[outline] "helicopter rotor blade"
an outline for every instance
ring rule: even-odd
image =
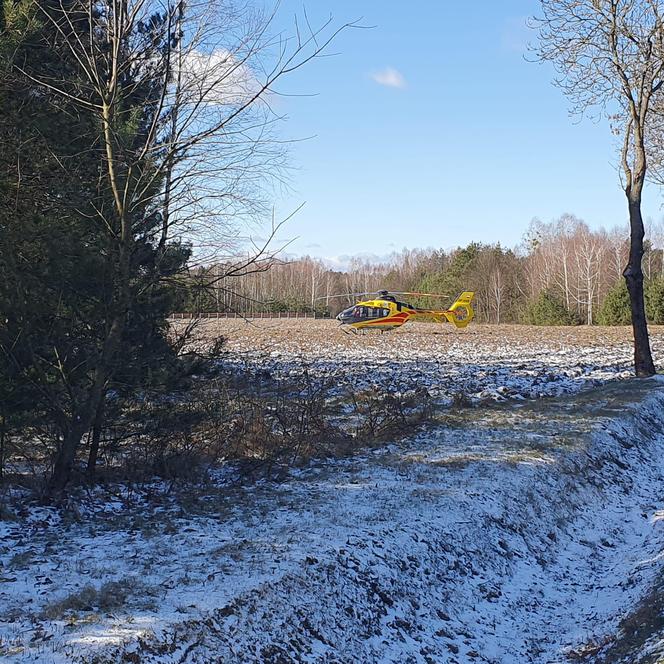
[[[400,295],[409,295],[429,297],[440,298],[448,298],[453,296],[446,294],[439,294],[416,292],[410,292],[390,291],[391,294]]]
[[[337,294],[322,296],[315,298],[315,300],[322,300],[335,298],[342,297],[349,297],[353,296],[354,297],[371,294],[376,294],[380,291],[368,291],[364,292],[359,292],[349,293]]]
[[[375,291],[353,292],[349,293],[335,294],[326,296],[322,296],[315,298],[316,301],[342,297],[359,297],[365,295],[379,295],[384,292],[388,295],[407,295],[427,297],[438,298],[449,298],[453,295],[434,293],[428,293],[405,291],[389,291],[385,289]]]

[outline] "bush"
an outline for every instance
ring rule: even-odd
[[[549,291],[543,291],[539,295],[529,306],[527,312],[527,322],[533,325],[543,325],[547,326],[562,325],[573,325],[578,324],[578,320],[566,307],[562,300],[554,294]]]
[[[649,321],[655,324],[664,324],[664,278],[660,277],[651,280],[645,284],[645,290],[646,314]]]
[[[629,296],[625,281],[621,279],[608,293],[600,309],[598,319],[599,325],[631,325],[631,312]],[[646,282],[644,286],[644,292],[646,315],[649,322],[656,324],[664,324],[664,278],[660,277]]]
[[[99,610],[105,612],[111,612],[123,608],[130,597],[138,592],[144,594],[145,590],[137,579],[126,577],[117,581],[109,581],[105,583],[97,590],[92,584],[88,584],[59,600],[49,604],[44,610],[43,617],[55,620],[63,619],[67,614]]]
[[[624,279],[620,279],[608,292],[600,308],[597,320],[599,324],[608,326],[627,325],[631,324],[631,313],[629,295]]]

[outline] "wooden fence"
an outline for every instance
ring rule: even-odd
[[[255,313],[245,312],[202,312],[198,313],[174,313],[170,314],[170,319],[225,319],[229,318],[233,319],[237,318],[242,319],[261,319],[284,318],[306,318],[315,319],[330,318],[329,314],[324,315],[308,312],[272,312],[268,313],[264,312]]]

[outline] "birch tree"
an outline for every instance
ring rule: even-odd
[[[575,239],[576,245],[575,255],[578,279],[575,299],[578,305],[584,309],[583,313],[585,316],[587,325],[592,325],[594,321],[594,307],[599,295],[599,281],[601,270],[601,263],[602,251],[600,238],[595,234],[591,233],[587,227],[580,229]]]

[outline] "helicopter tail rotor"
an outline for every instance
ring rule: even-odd
[[[474,317],[474,311],[471,304],[475,294],[474,292],[463,292],[445,313],[447,320],[458,328],[465,328],[471,322]]]

